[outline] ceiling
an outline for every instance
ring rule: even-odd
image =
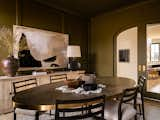
[[[82,15],[88,17],[94,16],[100,13],[107,12],[108,12],[122,8],[130,6],[134,4],[136,4],[149,0],[36,0],[36,1],[49,6],[52,7],[53,7],[59,10],[76,14]]]

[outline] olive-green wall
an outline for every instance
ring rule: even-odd
[[[76,45],[80,45],[81,47],[82,56],[80,59],[81,64],[83,69],[87,70],[88,68],[88,25],[89,19],[85,18],[82,17],[84,16],[80,16],[67,13],[49,7],[33,1],[31,0],[23,0],[21,7],[21,22],[20,20],[21,25],[33,27],[43,29],[69,34],[69,44]]]
[[[60,32],[69,34],[69,44],[76,44],[81,45],[82,55],[81,61],[82,63],[82,67],[86,69],[88,68],[88,59],[89,61],[90,71],[95,72],[99,75],[106,76],[114,74],[115,67],[114,60],[115,55],[114,52],[114,39],[118,32],[126,28],[134,26],[138,26],[138,47],[142,49],[138,52],[138,60],[139,64],[145,64],[145,57],[144,53],[146,49],[144,48],[145,40],[145,24],[148,23],[160,22],[160,17],[159,13],[160,9],[160,2],[157,0],[152,0],[155,2],[144,3],[137,5],[131,6],[131,7],[119,10],[108,13],[104,13],[97,16],[91,18],[91,24],[89,24],[89,20],[80,16],[75,15],[63,12],[53,8],[48,7],[32,0],[20,0],[19,17],[19,25],[22,25],[32,27],[49,30],[57,32]],[[11,26],[16,23],[16,0],[1,0],[0,5],[0,25],[4,25]],[[6,57],[6,53],[0,50],[2,57]]]
[[[15,0],[10,0],[12,1],[8,0],[1,0],[0,3],[0,27],[4,25],[8,27],[12,27],[13,24],[15,24]],[[8,53],[5,51],[7,51],[5,47],[0,44],[0,59],[5,58],[3,57],[7,57]]]
[[[32,0],[19,0],[18,5],[19,12],[18,13],[18,25],[22,25],[30,27],[38,28],[47,30],[69,34],[69,44],[80,45],[81,47],[82,55],[81,59],[82,67],[83,68],[87,70],[88,68],[88,42],[88,19],[81,16],[75,15],[57,10],[58,9],[51,8],[43,4],[43,5],[39,3]],[[16,0],[1,0],[0,3],[0,25],[6,25],[12,27],[13,24],[16,24]],[[8,53],[4,52],[6,50],[0,50],[1,51],[1,55],[2,57],[0,59],[5,58],[7,54]]]
[[[6,24],[4,25],[10,25],[15,24],[15,0],[1,0],[0,3],[0,25]]]
[[[146,45],[145,39],[146,41],[145,24],[147,23],[151,23],[160,22],[160,12],[159,14],[160,8],[160,1],[156,0],[151,1],[153,2],[146,2],[139,4],[131,6],[132,7],[125,8],[108,13],[104,13],[94,17],[91,20],[91,34],[90,49],[90,53],[89,53],[91,57],[90,62],[90,70],[95,71],[98,75],[103,76],[112,76],[116,74],[116,69],[115,71],[116,66],[116,62],[114,62],[116,57],[115,50],[115,43],[116,36],[119,32],[124,30],[127,28],[131,27],[138,26],[138,64],[142,65],[146,63],[146,49],[145,45]]]

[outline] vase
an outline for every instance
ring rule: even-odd
[[[2,70],[5,75],[11,77],[15,76],[17,71],[19,67],[19,64],[18,59],[14,58],[14,56],[10,56],[6,58],[7,59],[2,60]]]

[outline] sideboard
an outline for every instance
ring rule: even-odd
[[[84,70],[80,70],[78,71],[60,71],[49,74],[38,74],[30,75],[18,76],[12,77],[4,76],[0,76],[0,114],[11,112],[13,110],[12,101],[13,91],[13,87],[12,82],[15,81],[19,81],[32,78],[36,78],[37,80],[38,85],[49,84],[50,82],[50,77],[51,75],[60,74],[67,74],[67,77],[68,79],[75,78],[80,74],[84,74],[85,72]]]

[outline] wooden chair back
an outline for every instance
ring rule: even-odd
[[[134,104],[130,104],[133,105],[134,109],[136,109],[136,101],[137,95],[138,87],[132,87],[134,88],[129,88],[124,90],[119,104],[118,111],[118,120],[121,120],[122,118],[122,113],[123,115],[122,109],[123,103],[127,103],[127,104],[133,101],[134,101]]]
[[[144,92],[144,88],[146,80],[147,79],[143,76],[139,76],[138,83],[139,90],[138,88],[139,91],[137,92],[140,92],[142,95]]]
[[[83,119],[96,116],[100,115],[101,118],[104,118],[104,112],[105,100],[105,96],[103,95],[101,96],[100,96],[92,98],[87,99],[71,100],[56,100],[56,107],[55,116],[55,120],[68,120]]]
[[[22,81],[13,82],[13,84],[14,94],[15,94],[24,90],[32,88],[37,86],[37,82],[36,78],[30,78],[32,79],[20,80]]]
[[[65,74],[54,74],[56,75],[51,75],[50,78],[50,83],[53,83],[62,81],[67,80],[67,75]]]

